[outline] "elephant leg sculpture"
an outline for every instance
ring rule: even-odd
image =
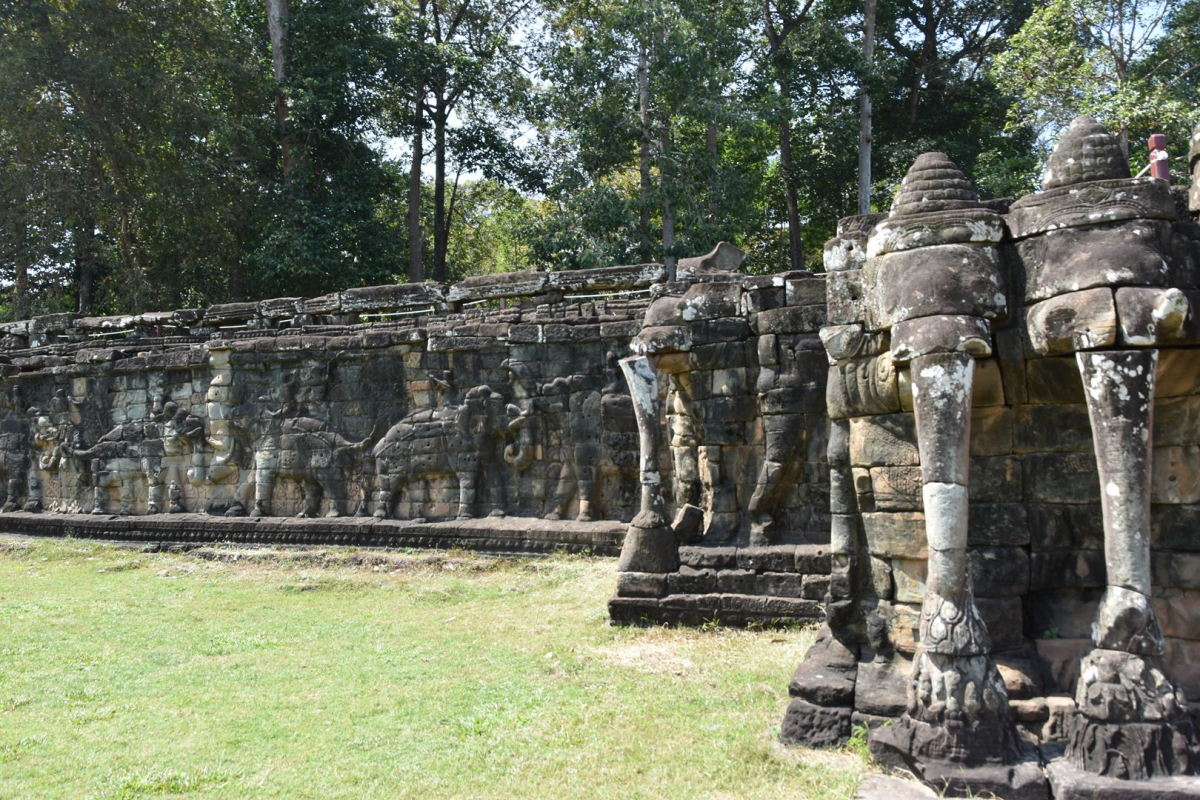
[[[395,498],[399,491],[399,487],[393,482],[390,472],[391,467],[386,458],[377,457],[376,466],[376,502],[373,517],[377,519],[387,519],[391,517]]]
[[[657,460],[662,438],[660,425],[661,405],[657,378],[648,358],[643,355],[622,359],[620,363],[631,392],[639,435],[641,492],[640,509],[628,529],[618,564],[618,572],[664,573],[676,570],[679,564],[678,551],[674,533],[668,525],[664,515],[665,506]]]
[[[263,517],[269,515],[275,470],[278,464],[278,451],[260,451],[255,453],[254,461],[255,465],[253,481],[254,487],[254,502],[250,517]]]
[[[147,514],[156,514],[166,510],[165,502],[166,486],[161,479],[162,465],[152,459],[143,459],[141,466],[147,480],[147,492],[148,496],[147,505]]]
[[[975,603],[967,560],[968,528],[968,470],[974,358],[967,353],[921,355],[911,361],[912,389],[921,464],[928,554],[928,572],[920,625],[920,643],[913,674],[915,691],[908,697],[908,714],[923,722],[968,727],[974,735],[963,747],[998,758],[1016,756],[1015,739],[1007,721],[1009,697],[992,657],[990,639]]]
[[[1160,667],[1165,641],[1152,603],[1150,515],[1153,409],[1158,350],[1140,350],[1077,352],[1076,356],[1084,386],[1099,474],[1107,584],[1091,634],[1095,648],[1083,658],[1076,690],[1077,709],[1069,734],[1068,757],[1076,767],[1102,775],[1139,780],[1161,775],[1193,773],[1195,736],[1181,692],[1176,690]]]
[[[968,563],[969,467],[975,358],[992,355],[991,321],[1008,313],[1004,278],[996,245],[1003,237],[1003,220],[980,203],[969,181],[943,153],[920,155],[907,174],[888,219],[877,225],[868,242],[869,258],[864,269],[879,315],[890,323],[888,358],[873,364],[870,371],[908,365],[920,469],[928,561],[918,639],[903,714],[894,725],[871,732],[870,749],[886,765],[907,768],[928,783],[957,792],[968,786],[985,789],[1003,797],[1045,797],[1045,779],[1035,758],[1026,759],[1010,717],[1007,691],[992,654],[991,637],[976,605]],[[882,637],[867,631],[873,646]],[[870,390],[875,385],[869,381],[857,385]]]
[[[463,520],[472,518],[477,494],[478,469],[478,453],[470,448],[464,448],[457,455],[457,475],[459,483],[459,504],[457,518]]]
[[[1039,356],[1075,354],[1088,410],[1096,459],[1103,525],[1106,586],[1092,630],[1094,649],[1082,658],[1075,689],[1077,712],[1068,728],[1067,765],[1092,775],[1137,781],[1163,776],[1195,774],[1200,767],[1200,747],[1181,692],[1172,683],[1164,662],[1165,641],[1152,603],[1151,526],[1153,419],[1158,362],[1162,349],[1180,343],[1191,304],[1182,290],[1165,285],[1171,260],[1176,259],[1160,238],[1144,234],[1160,223],[1150,219],[1170,216],[1176,206],[1169,187],[1161,180],[1131,178],[1128,161],[1118,138],[1089,116],[1073,120],[1047,163],[1042,194],[1035,201],[1044,222],[1030,227],[1029,239],[1044,238],[1047,249],[1034,262],[1042,293],[1050,296],[1026,310],[1030,346]],[[1094,213],[1085,215],[1077,208],[1078,196],[1106,197],[1104,213],[1119,222],[1097,225]],[[1078,243],[1068,251],[1054,243],[1064,241]]]

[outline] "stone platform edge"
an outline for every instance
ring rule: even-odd
[[[150,544],[202,544],[331,545],[402,548],[461,549],[502,554],[541,554],[559,552],[615,557],[619,554],[627,524],[607,521],[585,523],[516,517],[421,522],[354,517],[316,518],[262,517],[224,517],[195,513],[134,516],[12,512],[0,514],[0,532],[33,536],[143,542]]]

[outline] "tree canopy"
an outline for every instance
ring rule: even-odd
[[[675,259],[730,240],[750,252],[745,268],[759,273],[820,266],[821,244],[861,203],[885,211],[907,166],[923,150],[945,150],[989,197],[1031,192],[1045,148],[1074,114],[1092,113],[1134,141],[1161,130],[1182,153],[1200,90],[1200,0],[638,0],[23,0],[0,5],[0,315],[8,319],[64,310],[111,313],[273,296],[310,295],[361,285],[527,268],[554,270]]]

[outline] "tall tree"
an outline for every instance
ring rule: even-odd
[[[240,5],[191,0],[151,8],[109,0],[35,0],[0,7],[0,113],[0,172],[7,192],[20,190],[20,200],[8,207],[5,229],[18,234],[4,238],[0,266],[20,278],[14,311],[21,313],[70,307],[91,311],[201,302],[222,297],[240,269],[243,254],[256,243],[259,215],[253,189],[264,163],[257,155],[270,130],[263,125],[260,102],[266,95],[249,20]],[[63,272],[77,279],[64,284],[75,291],[64,292]]]
[[[874,59],[877,0],[865,0],[863,20],[863,77],[860,83],[859,110],[860,124],[858,162],[858,214],[870,214],[872,149],[873,142],[872,129],[872,104],[870,88],[871,74]]]
[[[1170,58],[1154,58],[1156,42],[1162,38],[1177,11],[1184,7],[1182,0],[1054,0],[1034,12],[1009,42],[1009,49],[998,58],[993,72],[998,82],[1019,100],[1012,106],[1012,122],[1032,126],[1046,142],[1077,114],[1088,113],[1115,127],[1127,152],[1131,128],[1147,129],[1160,120],[1176,119],[1191,112],[1184,99],[1172,91],[1193,67],[1187,64],[1175,70]]]
[[[1029,13],[1029,0],[878,0],[872,88],[872,183],[877,201],[891,193],[917,154],[929,150],[944,150],[973,178],[984,193],[1024,192],[1029,187],[1031,134],[1023,125],[1006,130],[999,124],[1011,100],[993,81],[991,66]]]
[[[421,173],[427,154],[422,136],[426,119],[432,130],[432,150],[434,178],[433,275],[439,282],[446,279],[446,261],[458,181],[448,182],[448,170],[458,155],[454,150],[455,126],[496,119],[498,109],[503,111],[519,106],[527,84],[524,75],[523,53],[517,38],[532,6],[532,0],[508,3],[497,0],[417,0],[404,6],[405,27],[424,56],[418,66],[417,89],[411,94],[414,128],[409,198],[410,242],[410,278],[417,280],[424,276],[418,232],[412,227],[419,218],[414,203],[420,199],[413,182]],[[469,146],[471,166],[489,166],[510,157],[508,143],[499,138],[485,136],[486,144],[506,152],[486,153],[485,148]],[[459,168],[468,166],[463,158],[457,157]],[[419,243],[414,249],[414,233]]]
[[[288,109],[285,91],[287,83],[286,54],[286,38],[288,19],[288,0],[267,0],[267,20],[271,49],[272,70],[275,83],[275,122],[281,136],[282,164],[282,171],[285,178],[290,173],[294,156],[293,152],[294,142],[284,137],[288,119]]]
[[[280,141],[279,170],[272,185],[274,217],[265,246],[255,253],[255,294],[318,294],[366,282],[379,283],[394,279],[399,244],[379,215],[379,208],[398,193],[394,173],[384,168],[384,158],[377,144],[382,134],[384,92],[402,84],[402,58],[395,40],[388,33],[384,11],[369,0],[290,0],[286,22],[284,91],[288,110]]]
[[[764,30],[768,45],[767,58],[773,71],[778,93],[777,119],[779,142],[779,160],[786,200],[790,266],[794,270],[805,269],[801,225],[792,149],[792,52],[787,46],[789,39],[807,20],[816,0],[763,0],[762,9]]]
[[[422,84],[414,94],[413,107],[413,119],[412,152],[410,163],[407,199],[407,229],[409,256],[408,275],[410,281],[420,282],[425,280],[423,231],[421,224],[421,203],[422,169],[424,154],[424,132],[425,122],[423,97],[426,89]]]

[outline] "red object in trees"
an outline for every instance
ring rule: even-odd
[[[1149,136],[1150,160],[1149,168],[1151,176],[1170,182],[1170,173],[1169,158],[1166,149],[1167,138],[1165,134],[1157,133]]]

